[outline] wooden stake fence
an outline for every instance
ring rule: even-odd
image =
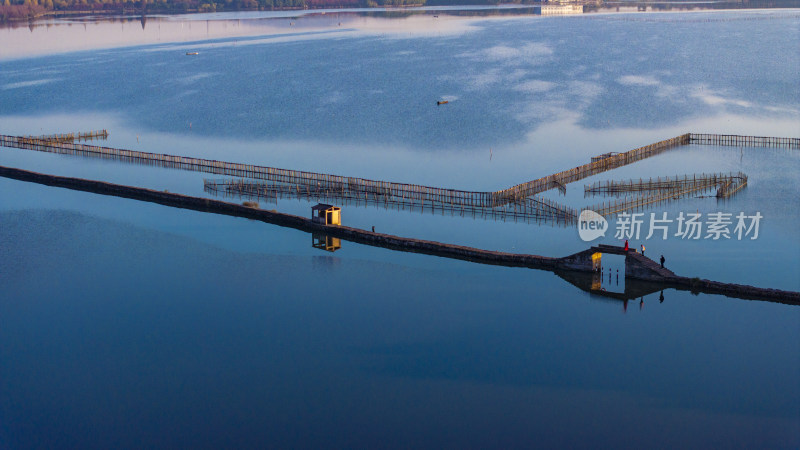
[[[140,164],[193,171],[221,175],[255,179],[308,187],[332,190],[350,189],[371,194],[391,195],[409,199],[419,202],[435,202],[474,206],[492,205],[493,193],[467,191],[349,177],[228,162],[113,148],[53,140],[46,140],[35,138],[0,135],[0,145],[9,147],[61,154],[98,157]]]
[[[475,205],[434,202],[419,202],[413,199],[393,196],[390,192],[367,192],[342,186],[341,189],[330,189],[320,186],[304,186],[236,179],[216,180],[205,179],[203,190],[217,196],[245,198],[276,203],[279,198],[294,198],[321,201],[334,201],[340,205],[354,204],[373,205],[391,209],[436,213],[500,220],[504,221],[508,220],[528,222],[552,222],[566,225],[574,223],[578,215],[573,209],[545,199],[531,198],[515,203],[493,208]]]
[[[363,198],[375,202],[391,198],[400,203],[419,205],[448,205],[448,207],[479,210],[487,209],[523,210],[525,215],[531,214],[527,208],[546,210],[550,214],[570,220],[570,209],[553,201],[533,197],[542,192],[555,188],[565,193],[565,185],[593,175],[627,165],[683,145],[694,144],[800,148],[800,138],[790,138],[703,134],[686,134],[618,154],[608,153],[592,159],[591,163],[494,192],[466,191],[309,172],[137,151],[75,143],[76,140],[108,137],[108,131],[29,137],[0,135],[0,146],[63,154],[98,157],[148,165],[253,179],[293,186],[296,193],[304,190],[308,196],[312,191],[346,193],[352,198]],[[738,191],[743,185],[733,185],[725,189],[732,192]]]
[[[108,138],[108,131],[104,129],[99,131],[94,131],[74,133],[56,134],[37,136],[22,137],[21,139],[30,141],[63,142],[69,142],[93,140],[95,139],[104,140]]]
[[[600,159],[593,158],[593,162],[564,171],[514,186],[508,189],[496,192],[496,200],[498,205],[521,198],[529,197],[551,189],[556,188],[610,170],[656,155],[673,148],[688,144],[691,134],[685,134],[674,138],[662,141],[622,153],[614,154],[606,154]]]
[[[608,187],[615,192],[623,192],[626,188],[631,188],[630,192],[656,192],[650,195],[644,195],[600,204],[587,208],[607,217],[625,211],[640,209],[644,207],[676,200],[693,193],[697,193],[716,188],[718,198],[729,198],[747,185],[747,175],[740,173],[727,175],[722,174],[678,177],[661,179],[655,181],[627,182],[608,182],[597,185],[597,193],[602,194],[604,189]]]
[[[626,195],[633,192],[670,192],[681,191],[691,188],[702,190],[717,188],[719,197],[727,197],[734,193],[730,190],[736,188],[736,192],[747,183],[747,176],[742,172],[726,174],[700,174],[669,177],[662,177],[645,179],[620,181],[605,181],[597,182],[590,186],[584,186],[584,192],[585,196],[595,195],[612,196]]]
[[[776,137],[750,136],[709,134],[689,134],[690,138],[688,143],[694,144],[749,147],[772,147],[779,148],[800,149],[800,138]]]

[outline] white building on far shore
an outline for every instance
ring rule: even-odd
[[[583,5],[569,4],[561,4],[551,5],[541,5],[541,15],[559,15],[582,14],[583,12]]]

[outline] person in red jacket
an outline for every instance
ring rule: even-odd
[[[628,252],[629,248],[628,240],[625,240],[624,251]]]

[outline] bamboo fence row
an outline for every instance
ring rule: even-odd
[[[495,192],[467,191],[310,172],[130,150],[76,143],[76,140],[108,137],[108,132],[104,130],[85,133],[74,133],[33,137],[0,135],[0,146],[63,154],[98,157],[140,164],[260,180],[272,185],[290,187],[273,187],[271,194],[296,195],[302,191],[308,197],[326,192],[335,193],[341,198],[359,201],[363,198],[375,203],[392,201],[396,203],[416,207],[424,207],[428,205],[462,211],[491,211],[534,218],[549,217],[567,221],[574,220],[574,210],[551,200],[535,197],[539,193],[556,188],[563,193],[567,184],[653,156],[676,147],[693,144],[800,148],[800,139],[792,138],[689,133],[622,153],[609,153],[593,158],[590,163]],[[733,193],[742,188],[743,184],[729,183],[723,191]],[[635,204],[641,206],[645,200],[639,198]]]
[[[373,205],[391,209],[416,211],[486,218],[497,220],[508,220],[530,222],[553,222],[559,224],[570,224],[576,222],[577,214],[574,209],[547,200],[536,198],[528,198],[523,201],[494,208],[474,205],[437,202],[420,202],[412,198],[394,196],[391,192],[368,192],[344,186],[334,189],[318,186],[303,186],[292,184],[269,183],[250,180],[233,179],[217,180],[205,179],[204,184],[204,191],[219,196],[245,198],[277,203],[278,198],[292,198],[321,201],[334,201],[338,204]]]
[[[635,210],[679,199],[694,193],[699,193],[716,188],[716,198],[728,198],[735,194],[747,185],[747,176],[741,172],[729,175],[702,175],[698,177],[677,177],[663,181],[658,180],[653,183],[654,189],[649,190],[653,194],[620,199],[615,201],[606,202],[587,208],[606,217],[625,211]],[[638,182],[634,182],[632,192],[648,192],[644,189],[639,190],[637,186]],[[625,187],[627,182],[617,184],[618,187]],[[643,186],[649,183],[643,180]]]
[[[628,15],[610,18],[605,19],[611,21],[636,22],[663,23],[703,23],[726,22],[756,21],[769,20],[782,20],[794,18],[795,19],[800,18],[800,14],[790,14],[782,15],[769,15],[749,16],[745,17],[741,16],[722,18],[717,17],[695,18],[661,17],[655,18],[651,17]],[[660,8],[651,8],[651,11],[660,11]]]
[[[741,172],[726,174],[698,174],[668,177],[661,177],[644,179],[620,181],[600,181],[593,184],[584,186],[584,196],[600,195],[607,196],[619,196],[637,192],[665,192],[678,191],[694,187],[704,189],[718,188],[718,197],[727,197],[732,194],[731,189],[747,183],[747,175]]]
[[[690,134],[689,144],[696,144],[730,146],[753,147],[772,147],[779,148],[800,149],[800,138],[778,137],[752,136],[709,134]]]
[[[496,193],[501,200],[508,201],[529,197],[554,188],[561,186],[647,158],[679,146],[688,144],[691,134],[685,134],[680,136],[662,141],[622,153],[614,154],[574,168],[514,186],[510,188]]]
[[[68,133],[45,135],[40,136],[22,137],[20,139],[32,142],[38,141],[53,142],[72,142],[86,140],[103,139],[103,140],[107,139],[109,134],[107,130],[103,129],[98,131],[81,132],[77,133]]]

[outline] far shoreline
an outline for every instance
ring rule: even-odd
[[[676,11],[700,10],[705,11],[728,10],[781,9],[800,8],[800,0],[752,0],[748,2],[741,2],[724,0],[656,1],[588,1],[582,0],[566,2],[548,1],[525,1],[502,3],[495,3],[490,0],[474,0],[463,3],[450,3],[446,0],[423,0],[418,3],[398,5],[381,5],[373,4],[361,5],[321,4],[317,5],[240,8],[230,5],[223,9],[211,8],[189,8],[161,7],[147,4],[145,8],[117,7],[113,5],[97,5],[103,8],[91,9],[46,10],[39,6],[14,5],[8,6],[0,5],[0,27],[11,25],[16,26],[35,22],[39,20],[90,17],[116,18],[127,17],[170,16],[222,13],[249,12],[273,12],[306,11],[312,13],[320,11],[352,12],[393,11],[427,11],[473,9],[523,9],[540,7],[544,5],[566,6],[571,5],[583,6],[584,13],[603,12],[614,12],[607,10],[616,9],[619,13],[621,8],[637,8],[639,12]],[[4,8],[27,8],[16,16],[4,14]]]

